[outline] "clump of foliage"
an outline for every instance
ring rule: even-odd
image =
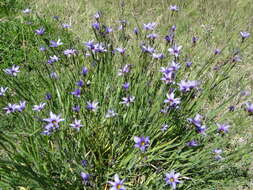
[[[168,26],[168,31],[159,33],[159,22],[142,23],[138,21],[135,28],[131,28],[127,20],[121,19],[116,26],[108,26],[100,11],[94,15],[90,30],[94,35],[94,39],[84,42],[71,35],[71,26],[54,17],[53,23],[36,16],[29,9],[24,11],[20,25],[10,35],[23,36],[22,41],[15,41],[15,46],[8,47],[19,47],[14,54],[1,55],[4,66],[1,71],[2,83],[0,100],[2,124],[0,135],[1,157],[0,178],[2,187],[26,187],[30,189],[173,189],[207,189],[219,187],[236,179],[248,179],[249,153],[253,151],[249,143],[235,144],[231,143],[236,125],[230,120],[231,114],[237,114],[233,107],[227,107],[236,100],[243,87],[223,96],[218,103],[213,104],[220,88],[229,78],[231,73],[241,59],[239,52],[227,47],[220,49],[207,49],[205,59],[198,63],[197,52],[211,39],[205,34],[192,37],[186,40],[180,33],[175,25]],[[250,34],[242,29],[235,46],[242,51],[246,48]],[[172,5],[169,9],[171,18],[176,18],[180,8]],[[252,104],[247,103],[245,107],[249,115],[252,114]],[[236,164],[241,160],[245,166]],[[11,37],[4,39],[8,44]],[[125,5],[121,5],[122,13]],[[12,51],[5,48],[5,52]],[[6,29],[12,24],[8,23]]]

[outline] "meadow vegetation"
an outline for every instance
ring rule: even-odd
[[[42,0],[30,1],[8,0],[0,3],[0,109],[0,189],[77,189],[105,189],[119,190],[130,189],[138,190],[155,189],[252,189],[252,148],[252,116],[253,112],[252,95],[252,42],[253,6],[250,0],[219,0],[215,1],[199,0],[175,0],[171,1],[135,0],[124,1],[106,0],[70,0]]]

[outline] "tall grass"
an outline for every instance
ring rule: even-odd
[[[167,10],[169,4],[164,1],[159,2],[159,11],[163,10],[159,18],[150,20],[140,19],[130,13],[129,6],[141,5],[151,7],[155,5],[153,1],[132,1],[128,3],[113,5],[118,8],[118,15],[113,23],[103,7],[98,19],[92,18],[90,22],[99,24],[99,28],[85,27],[87,35],[83,37],[76,31],[77,37],[68,29],[61,27],[66,21],[60,17],[50,18],[32,13],[23,15],[13,23],[3,23],[3,32],[12,31],[9,35],[29,44],[24,48],[26,52],[11,62],[9,50],[3,46],[6,54],[1,55],[5,69],[15,64],[20,66],[20,71],[15,78],[1,70],[1,85],[8,87],[6,95],[0,98],[0,106],[4,108],[8,103],[15,104],[25,100],[27,104],[24,110],[17,110],[9,114],[2,110],[1,119],[0,144],[1,148],[0,187],[6,188],[49,189],[109,189],[114,175],[118,174],[128,189],[170,189],[170,184],[166,185],[165,174],[174,171],[180,173],[179,180],[183,183],[177,184],[177,189],[223,189],[242,185],[251,188],[249,182],[251,178],[250,168],[252,148],[252,138],[245,138],[238,143],[237,136],[246,131],[252,121],[248,113],[242,108],[248,99],[240,93],[248,83],[244,81],[247,76],[243,74],[238,77],[230,76],[240,68],[238,60],[239,56],[248,60],[247,55],[250,48],[251,38],[242,41],[239,31],[250,31],[251,26],[239,28],[232,26],[238,15],[231,10],[224,10],[231,16],[229,22],[223,17],[215,30],[208,24],[201,26],[193,22],[197,10],[211,12],[206,9],[209,4],[221,10],[225,4],[218,5],[212,2],[201,1],[177,2],[180,9],[177,13]],[[46,118],[50,118],[50,112],[61,115],[64,121],[59,122],[59,127],[52,121],[48,131]],[[135,146],[136,137],[149,137],[150,141],[140,145],[146,145],[144,152]],[[166,72],[173,73],[172,82],[165,84],[161,78],[168,76],[161,71],[161,67],[169,67]],[[166,96],[174,92],[176,98],[180,98],[180,104],[164,103]],[[179,56],[169,54],[168,49],[175,45],[183,45]],[[163,59],[155,59],[153,53],[143,51],[144,46],[154,48],[156,52],[164,55]],[[196,81],[186,91],[180,87],[181,80]],[[156,22],[157,26],[151,31],[143,30],[143,23]],[[39,113],[33,110],[33,106],[45,102],[45,107]],[[50,47],[51,41],[60,39],[64,43],[58,47]],[[228,124],[232,127],[227,131],[218,130],[219,124]],[[46,28],[44,35],[37,35],[33,32],[40,27]],[[74,128],[70,126],[76,120],[81,120],[82,127]],[[158,33],[159,37],[153,41],[146,37],[151,33]],[[174,35],[174,40],[169,43],[164,40],[165,35]],[[236,88],[227,88],[231,80],[236,82]],[[63,53],[67,49],[77,50],[68,56]],[[88,107],[88,102],[98,102],[98,107]],[[23,49],[19,40],[14,40],[16,48]],[[179,63],[180,68],[171,67],[172,61]],[[89,174],[89,178],[82,179],[81,172]],[[213,54],[216,47],[222,50],[220,54]],[[197,146],[188,146],[192,140],[197,142]],[[131,83],[128,89],[121,86],[127,82]],[[60,58],[57,62],[51,60],[54,55]],[[191,42],[194,35],[198,38],[196,43]],[[101,44],[106,52],[98,52]],[[116,111],[114,115],[108,115],[108,110]],[[177,27],[174,32],[170,29],[174,23]],[[12,41],[10,37],[5,39],[3,44]],[[138,34],[133,33],[134,26],[138,28]],[[46,47],[46,51],[39,51],[40,46]],[[80,110],[73,110],[73,106],[80,106]],[[125,97],[131,97],[132,101],[126,102]],[[230,105],[235,105],[235,110],[228,109]],[[197,114],[203,115],[202,119],[195,118]],[[113,31],[108,33],[108,27],[112,27]],[[125,52],[120,53],[121,49],[116,48],[124,48]],[[83,42],[94,39],[88,44]],[[209,22],[215,22],[214,16]],[[77,89],[82,90],[79,95]],[[222,150],[221,154],[217,149]]]

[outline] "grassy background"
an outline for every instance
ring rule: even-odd
[[[64,0],[57,0],[53,1],[47,0],[39,0],[34,2],[37,11],[42,15],[59,16],[64,22],[72,24],[72,30],[83,42],[93,38],[90,27],[92,15],[99,10],[103,13],[107,24],[117,29],[119,25],[119,20],[124,19],[128,20],[130,28],[138,26],[141,27],[143,23],[152,22],[158,22],[161,39],[168,30],[170,26],[176,24],[180,39],[176,39],[182,44],[190,41],[192,36],[201,36],[200,45],[192,52],[193,62],[204,62],[207,56],[213,53],[214,48],[218,48],[222,49],[225,55],[232,51],[236,51],[238,48],[237,44],[239,39],[238,36],[240,31],[244,30],[249,32],[253,32],[253,18],[252,14],[253,6],[250,0],[218,0],[214,1],[198,0],[189,0],[185,1],[175,0],[169,1],[163,0],[159,1],[149,0],[133,0],[125,1],[123,13],[121,7],[123,1],[107,0],[97,0],[91,1],[87,0],[76,0],[72,1]],[[250,90],[253,85],[251,71],[252,73],[252,53],[253,49],[250,45],[253,40],[251,37],[248,44],[247,51],[242,52],[243,62],[237,64],[237,68],[232,78],[236,80],[232,82],[224,89],[229,89],[235,87],[235,81],[245,75],[249,78],[247,85]],[[171,13],[167,8],[174,4],[178,5],[180,10],[176,17],[171,17]],[[206,52],[207,48],[211,51]]]

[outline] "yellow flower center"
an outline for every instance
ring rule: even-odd
[[[144,140],[142,143],[141,141],[141,145],[144,146],[145,144]]]
[[[121,185],[119,184],[117,184],[116,188],[119,189],[121,188]]]
[[[170,178],[170,182],[174,182],[175,181],[174,178]]]

